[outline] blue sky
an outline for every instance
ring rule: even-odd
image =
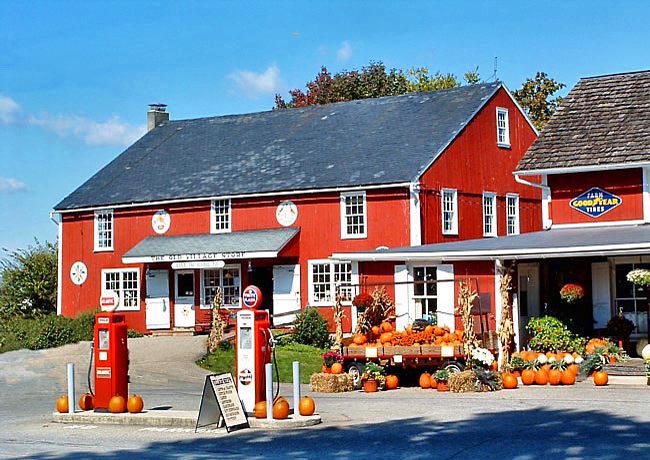
[[[555,2],[488,1],[329,1],[325,2],[251,1],[46,1],[0,0],[0,248],[25,248],[35,240],[56,241],[56,227],[48,218],[50,209],[144,133],[148,103],[165,102],[173,120],[270,110],[276,93],[283,94],[312,80],[323,64],[332,72],[362,67],[372,61],[382,61],[390,68],[422,67],[458,75],[477,66],[482,77],[488,81],[494,72],[494,58],[498,56],[498,78],[513,90],[542,70],[570,88],[580,77],[650,69],[650,2],[559,1]]]

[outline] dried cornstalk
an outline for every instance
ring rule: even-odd
[[[335,303],[333,307],[333,316],[335,324],[335,334],[334,347],[339,348],[342,344],[343,339],[343,335],[342,320],[344,316],[343,308],[341,303],[342,299],[339,288],[337,290],[335,299]]]
[[[375,288],[371,294],[373,301],[371,305],[359,316],[355,332],[363,334],[368,333],[372,327],[380,324],[388,319],[389,315],[393,312],[394,304],[392,300],[386,291],[384,285],[380,288]]]
[[[216,351],[222,339],[225,325],[220,313],[221,308],[223,305],[223,300],[220,288],[216,287],[215,296],[213,300],[212,317],[210,332],[207,341],[207,348],[210,353]]]
[[[459,281],[459,289],[458,302],[456,310],[460,314],[463,325],[463,350],[466,358],[467,368],[472,368],[472,363],[471,358],[475,349],[479,347],[474,330],[474,321],[472,315],[472,309],[474,302],[478,299],[478,295],[476,291],[470,288],[470,280]]]
[[[501,318],[497,333],[501,347],[500,362],[499,369],[506,369],[510,358],[510,347],[514,337],[513,313],[509,293],[512,287],[512,275],[513,271],[512,267],[501,267],[499,271],[500,279],[501,309]]]

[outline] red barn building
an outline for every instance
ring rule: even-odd
[[[350,331],[357,315],[350,301],[363,280],[356,260],[331,260],[331,254],[528,232],[540,229],[540,191],[514,182],[512,171],[536,137],[536,131],[502,83],[496,82],[447,90],[251,114],[171,121],[164,106],[151,106],[148,133],[53,208],[59,216],[59,313],[68,316],[97,308],[103,291],[116,291],[130,326],[143,331],[178,329],[199,330],[209,324],[216,287],[221,289],[226,307],[239,308],[242,288],[251,283],[259,286],[276,325],[290,321],[305,306],[319,307],[322,314],[329,318],[335,290],[340,287],[346,311],[345,331]],[[402,274],[379,266],[378,279],[396,280]],[[451,294],[444,304],[454,305]]]

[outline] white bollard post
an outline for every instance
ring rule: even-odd
[[[272,364],[268,362],[265,366],[266,395],[267,409],[267,419],[272,421],[273,417],[273,392],[272,388],[273,384],[272,377]]]
[[[68,413],[73,414],[75,410],[75,406],[74,381],[74,363],[67,363],[67,383],[68,405]]]
[[[293,361],[293,397],[294,417],[299,415],[300,389],[300,363],[297,361]]]

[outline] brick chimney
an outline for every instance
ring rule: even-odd
[[[147,113],[147,131],[150,131],[160,125],[164,122],[169,120],[169,114],[166,110],[167,104],[154,103],[156,104],[149,104],[150,109]]]

